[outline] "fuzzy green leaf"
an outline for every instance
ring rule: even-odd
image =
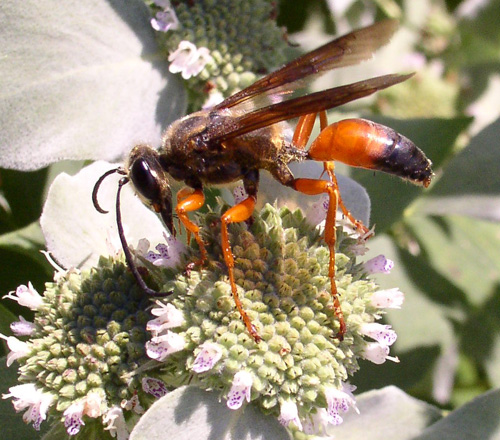
[[[180,116],[184,108],[183,92],[178,82],[167,76],[168,66],[156,45],[147,7],[142,1],[92,0],[83,2],[72,0],[55,4],[49,1],[25,1],[6,0],[0,4],[0,36],[3,56],[0,61],[0,136],[0,167],[24,170],[33,170],[62,159],[115,159],[121,157],[138,141],[157,144],[167,123]]]
[[[251,405],[237,411],[229,410],[224,402],[220,402],[218,394],[214,392],[208,392],[192,387],[182,387],[165,396],[153,405],[141,419],[132,432],[129,440],[163,440],[167,432],[169,438],[182,438],[227,440],[231,439],[240,440],[260,439],[289,440],[289,435],[274,417],[266,416]]]

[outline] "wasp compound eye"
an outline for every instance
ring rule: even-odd
[[[161,186],[159,182],[157,173],[151,167],[147,160],[138,157],[133,163],[129,172],[129,176],[133,183],[136,189],[140,194],[142,196],[149,201],[155,202],[161,199]]]

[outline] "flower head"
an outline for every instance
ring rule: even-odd
[[[25,343],[12,336],[3,336],[12,351],[7,358],[8,365],[18,360],[20,385],[11,388],[4,398],[12,397],[16,411],[27,409],[24,419],[38,429],[41,422],[51,415],[54,420],[61,420],[68,434],[86,436],[96,420],[105,415],[106,426],[119,437],[124,432],[120,426],[120,415],[108,410],[125,402],[122,412],[137,411],[140,407],[138,392],[144,394],[140,386],[140,377],[132,373],[147,361],[145,344],[149,336],[145,325],[151,317],[147,310],[151,302],[137,286],[133,277],[122,261],[102,258],[97,266],[89,270],[60,272],[57,282],[47,284],[44,294],[40,295],[39,303],[29,332],[25,332],[29,339]],[[27,326],[22,319],[14,328]],[[88,424],[88,419],[94,419],[92,423]]]
[[[374,344],[385,344],[384,359],[389,359],[389,347],[397,337],[390,326],[377,323],[383,313],[380,306],[393,305],[378,289],[363,266],[356,262],[357,255],[350,250],[359,241],[339,228],[336,281],[348,330],[343,341],[333,338],[339,324],[331,307],[330,282],[328,275],[329,252],[317,229],[308,223],[299,210],[293,212],[268,205],[260,212],[255,212],[251,226],[242,223],[230,225],[230,242],[235,261],[235,277],[241,303],[263,340],[258,343],[250,336],[236,309],[221,254],[219,228],[213,228],[225,208],[222,203],[218,211],[199,216],[197,220],[208,254],[206,268],[190,267],[189,273],[178,272],[161,286],[161,290],[173,292],[168,298],[156,301],[164,307],[153,309],[155,315],[162,316],[168,308],[183,317],[166,331],[155,333],[147,344],[148,355],[162,363],[161,378],[167,386],[177,387],[182,376],[203,389],[222,389],[228,408],[236,410],[251,401],[292,429],[322,433],[327,427],[341,423],[344,412],[351,408],[356,409],[351,387],[345,383],[359,368],[358,359],[370,357]],[[170,276],[172,272],[159,268],[154,277],[160,280],[162,271]],[[187,254],[194,250],[194,259],[199,251],[193,247]],[[237,193],[236,197],[245,198],[244,194]]]

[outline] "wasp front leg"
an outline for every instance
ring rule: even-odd
[[[179,219],[186,229],[188,236],[188,244],[189,242],[190,234],[193,234],[200,250],[200,259],[195,263],[199,265],[203,265],[207,259],[207,251],[199,233],[200,227],[190,220],[187,213],[200,209],[205,204],[205,198],[202,190],[200,189],[193,190],[189,188],[182,188],[177,195],[177,201],[176,212]]]
[[[228,232],[228,225],[231,223],[238,223],[248,220],[251,216],[254,210],[256,199],[253,195],[232,207],[223,214],[221,218],[222,252],[227,267],[232,294],[237,308],[248,331],[256,342],[260,342],[261,338],[252,322],[243,308],[237,290],[234,274],[234,257],[232,253]]]

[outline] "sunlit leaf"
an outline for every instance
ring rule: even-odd
[[[169,438],[181,438],[229,440],[271,439],[276,440],[289,440],[290,436],[278,422],[277,418],[265,415],[251,405],[236,411],[228,409],[225,403],[220,401],[218,393],[205,391],[192,387],[182,387],[165,396],[153,405],[142,417],[130,436],[130,440],[164,440],[167,432]]]
[[[141,0],[131,0],[124,2],[113,0],[66,1],[58,3],[30,0],[22,2],[6,0],[0,4],[0,38],[2,42],[2,55],[0,65],[0,167],[32,170],[63,159],[98,159],[115,160],[125,154],[137,142],[159,143],[161,132],[169,122],[179,117],[184,109],[183,92],[178,82],[169,75],[166,62],[156,46],[147,8]]]
[[[85,267],[94,265],[100,255],[110,255],[121,250],[116,226],[115,207],[118,176],[111,176],[101,185],[98,195],[98,201],[102,209],[111,211],[107,214],[100,214],[95,208],[92,201],[92,191],[97,180],[105,172],[115,167],[107,162],[97,162],[81,170],[76,176],[70,176],[64,173],[59,175],[51,186],[41,219],[41,223],[48,249],[57,261],[65,267]],[[140,238],[146,238],[154,245],[164,241],[163,235],[165,229],[159,218],[138,199],[128,186],[122,192],[121,204],[125,233],[129,245],[136,246]]]

